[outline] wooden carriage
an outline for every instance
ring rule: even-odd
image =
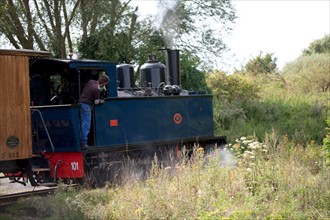
[[[35,57],[42,57],[49,56],[48,52],[28,50],[0,50],[0,128],[0,161],[7,161],[25,159],[32,157],[32,146],[31,123],[30,103],[29,62]]]

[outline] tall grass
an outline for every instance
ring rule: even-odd
[[[230,103],[225,102],[219,103],[215,102],[215,107],[214,111],[217,134],[226,135],[230,141],[234,141],[237,136],[245,136],[250,134],[254,134],[261,140],[265,138],[265,133],[274,130],[279,134],[287,136],[292,140],[298,143],[307,146],[308,142],[315,141],[320,144],[326,133],[326,120],[330,115],[329,107],[330,103],[324,94],[306,96],[293,94],[289,94],[285,92],[278,91],[278,94],[274,93],[266,96],[261,100],[243,99]]]
[[[306,147],[291,142],[286,136],[282,137],[273,132],[266,135],[263,143],[257,141],[252,137],[243,137],[228,145],[223,149],[217,149],[207,153],[201,148],[195,148],[193,153],[189,158],[186,151],[181,152],[180,160],[175,160],[175,165],[166,167],[155,157],[146,180],[134,178],[126,178],[126,182],[119,186],[90,190],[78,190],[73,192],[59,191],[55,197],[48,200],[42,200],[44,204],[52,204],[56,207],[48,218],[53,219],[64,216],[68,219],[325,219],[330,217],[330,180],[329,168],[325,165],[321,147],[313,143]],[[28,207],[34,207],[37,203],[27,203]],[[130,177],[135,176],[130,173]]]

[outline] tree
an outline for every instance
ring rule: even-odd
[[[124,25],[129,26],[128,22],[125,23],[124,19],[130,17],[133,25],[136,20],[136,15],[129,13],[133,10],[128,5],[131,0],[125,1],[115,0],[111,1],[101,0],[75,0],[71,1],[65,0],[55,0],[51,1],[45,0],[2,0],[0,19],[0,32],[14,47],[18,49],[22,48],[27,49],[48,50],[56,57],[66,58],[68,52],[72,52],[77,49],[74,42],[81,38],[83,45],[87,45],[88,37],[91,36],[90,41],[95,43],[95,36],[99,34],[101,29],[107,32],[107,36],[101,35],[101,37],[114,37],[117,29],[121,29]],[[81,29],[82,31],[81,36],[76,31]],[[129,39],[134,33],[131,31],[128,36]],[[128,41],[122,41],[122,46]],[[101,54],[97,50],[95,54]]]
[[[305,93],[316,92],[325,92],[330,91],[330,63],[328,54],[311,54],[313,55],[299,57],[298,59],[286,65],[283,70],[283,74],[289,79],[293,82],[293,87],[299,90],[301,90]]]
[[[217,71],[207,76],[207,84],[211,89],[214,96],[220,100],[226,100],[229,102],[245,99],[255,99],[259,97],[258,93],[259,91],[258,86],[253,84],[249,82],[243,77],[239,74],[227,75],[223,72]]]
[[[223,136],[225,132],[230,138],[233,134],[237,135],[237,132],[243,127],[246,122],[246,116],[247,114],[243,107],[243,103],[248,102],[253,102],[259,98],[259,87],[255,84],[248,82],[242,75],[238,74],[228,75],[226,73],[219,71],[214,72],[214,73],[207,75],[207,85],[211,88],[214,99],[214,107],[213,105],[214,113],[214,117],[215,125],[217,132],[221,132]]]
[[[211,66],[215,59],[209,60],[210,55],[219,57],[223,51],[225,47],[222,37],[231,29],[230,25],[234,22],[235,16],[235,12],[229,0],[213,1],[203,1],[201,0],[187,1],[180,0],[171,2],[167,1],[159,0],[160,17],[155,18],[159,21],[159,26],[155,27],[154,22],[150,16],[142,20],[134,20],[134,13],[127,11],[125,19],[122,19],[123,14],[115,14],[116,10],[112,9],[112,13],[107,15],[114,17],[119,16],[119,19],[109,19],[118,21],[118,24],[114,22],[109,23],[119,25],[121,21],[133,21],[128,25],[115,29],[111,25],[107,27],[102,27],[98,30],[96,30],[97,34],[84,35],[80,50],[84,56],[89,56],[84,49],[93,53],[96,50],[101,57],[118,59],[123,56],[114,55],[119,51],[115,52],[116,48],[123,46],[119,43],[125,40],[126,45],[130,44],[133,45],[129,51],[135,51],[134,55],[127,55],[128,52],[123,53],[123,47],[120,52],[125,55],[125,62],[133,62],[140,65],[145,61],[147,53],[154,52],[161,48],[174,48],[187,51],[191,54],[195,54],[202,62],[199,63],[200,66]],[[112,45],[110,54],[109,50],[102,50],[106,46]],[[91,46],[96,46],[96,48],[88,49],[90,45],[85,42],[92,41]],[[116,41],[116,33],[123,37]],[[153,49],[157,50],[149,50],[146,54],[146,49]],[[108,7],[101,6],[108,9],[113,3]],[[208,25],[213,22],[215,25]]]
[[[40,1],[34,0],[1,0],[0,31],[16,49],[32,49],[47,50],[53,53],[55,57],[66,57],[68,47],[71,52],[73,49],[70,27],[73,22],[79,2],[79,0],[72,1],[58,0],[49,1],[45,0]]]
[[[160,8],[164,10],[163,16],[157,19],[161,20],[159,28],[155,28],[151,17],[133,22],[134,12],[126,13],[126,21],[132,21],[129,26],[127,25],[113,32],[107,31],[108,27],[102,27],[89,36],[86,36],[86,42],[82,41],[79,45],[79,50],[82,57],[103,59],[136,64],[138,70],[141,65],[146,61],[148,54],[153,53],[157,54],[158,60],[164,61],[164,53],[156,52],[160,49],[164,48],[181,49],[181,62],[182,84],[184,88],[191,89],[201,89],[205,90],[206,86],[205,81],[204,71],[200,71],[197,67],[206,66],[206,58],[210,65],[215,59],[210,60],[206,53],[210,53],[219,57],[225,46],[220,37],[228,30],[230,25],[235,19],[235,12],[231,5],[229,0],[219,1],[203,1],[199,0],[189,1],[180,1],[175,2],[159,1]],[[208,22],[213,22],[221,25],[211,27]],[[174,3],[170,9],[164,4]],[[114,16],[114,12],[112,14],[108,16]]]
[[[316,40],[310,43],[307,49],[304,49],[300,57],[294,61],[286,65],[283,70],[284,75],[288,78],[293,82],[293,87],[306,93],[315,92],[326,92],[330,91],[330,35],[326,35],[325,37]]]
[[[16,48],[24,48],[50,51],[56,57],[66,57],[68,52],[76,51],[79,44],[80,57],[107,59],[119,62],[133,62],[140,65],[144,62],[146,55],[145,49],[160,48],[166,47],[184,50],[196,55],[201,60],[199,64],[210,67],[215,59],[209,59],[210,55],[219,57],[225,48],[222,36],[231,30],[231,25],[236,18],[234,9],[230,0],[212,0],[208,1],[198,0],[186,1],[182,0],[174,1],[173,8],[165,8],[169,1],[159,0],[160,6],[165,12],[163,17],[158,19],[162,21],[159,29],[154,28],[151,17],[142,20],[137,18],[136,8],[129,7],[131,0],[69,0],[1,0],[0,9],[0,34],[4,37]],[[157,38],[163,40],[152,41]],[[163,44],[154,45],[155,42]]]
[[[124,1],[116,0],[112,1],[102,0],[97,0],[91,1],[85,0],[81,0],[81,15],[83,33],[78,47],[79,53],[82,58],[110,60],[120,62],[131,62],[134,57],[135,50],[133,42],[137,33],[137,29],[142,25],[137,20],[136,9],[129,6],[130,1]]]
[[[226,46],[222,39],[226,35],[229,33],[236,18],[235,11],[230,0],[211,0],[207,1],[203,0],[194,0],[188,1],[182,0],[178,0],[176,5],[174,7],[167,10],[162,19],[159,29],[165,39],[166,47],[183,48],[192,54],[196,54],[201,61],[200,66],[205,69],[212,68],[216,60],[212,57],[220,57],[225,50]],[[160,7],[166,8],[168,1],[160,1]]]
[[[246,65],[245,66],[245,70],[248,72],[254,74],[252,75],[265,74],[272,74],[276,72],[276,62],[277,58],[272,56],[274,55],[270,53],[268,53],[263,56],[261,52],[260,55],[259,55],[254,58],[250,59]]]
[[[245,70],[239,71],[243,73],[251,74],[254,76],[265,76],[274,81],[279,81],[285,84],[286,84],[286,82],[284,78],[281,74],[277,69],[277,65],[276,63],[277,59],[275,56],[274,58],[272,53],[268,53],[263,56],[261,52],[259,55],[254,58],[250,59],[246,65],[245,66]]]
[[[307,49],[304,49],[303,54],[304,55],[321,54],[330,54],[330,35],[327,35],[323,37],[323,38],[315,40],[316,41],[311,42]]]
[[[198,67],[199,61],[198,57],[195,56],[191,54],[187,51],[181,51],[180,60],[180,64],[181,80],[182,88],[189,90],[196,91],[203,91],[210,92],[206,82],[205,72],[201,71]]]

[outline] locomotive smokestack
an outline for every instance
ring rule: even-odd
[[[167,74],[169,81],[170,85],[177,85],[181,86],[180,64],[179,61],[179,50],[175,49],[174,50],[170,49],[166,49],[167,53],[166,60]]]

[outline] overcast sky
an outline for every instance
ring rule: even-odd
[[[330,33],[330,0],[311,0],[307,1],[287,0],[279,0],[269,1],[271,0],[257,1],[237,0],[233,2],[236,7],[238,18],[236,22],[236,26],[231,36],[228,40],[229,45],[232,50],[231,52],[237,58],[236,65],[245,64],[251,57],[255,57],[261,51],[265,53],[274,53],[274,56],[278,58],[278,65],[281,69],[287,62],[294,61],[313,40],[319,39]]]
[[[306,47],[314,40],[321,38],[330,33],[330,0],[307,0],[303,1],[295,0],[234,0],[233,3],[237,11],[237,18],[235,27],[230,37],[226,41],[230,49],[231,49],[224,60],[222,68],[230,73],[235,69],[245,65],[248,60],[260,54],[260,52],[267,53],[274,53],[280,70],[286,63],[290,62],[297,58]],[[156,0],[133,0],[139,7],[142,13],[156,13],[155,4]],[[170,3],[175,0],[167,0]]]

